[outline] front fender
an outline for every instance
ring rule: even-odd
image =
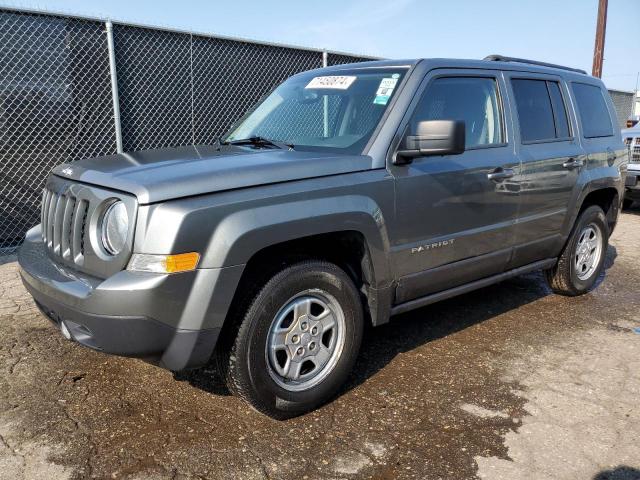
[[[225,217],[218,225],[203,252],[201,263],[202,268],[214,268],[247,263],[255,253],[267,247],[284,242],[314,235],[339,231],[357,231],[363,235],[367,243],[377,285],[388,284],[390,276],[387,255],[389,243],[384,217],[380,208],[373,199],[360,195],[343,195],[337,197],[300,200],[237,211]]]

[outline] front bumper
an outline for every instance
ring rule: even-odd
[[[45,315],[60,327],[63,322],[73,340],[87,347],[112,354],[144,358],[170,370],[177,371],[204,365],[210,359],[243,268],[239,266],[217,269],[203,269],[171,275],[121,271],[106,279],[98,279],[61,266],[50,258],[42,242],[39,226],[29,231],[18,255],[23,283]]]
[[[640,170],[628,169],[625,184],[625,197],[636,201],[640,201]]]

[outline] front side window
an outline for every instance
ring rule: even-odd
[[[597,86],[579,83],[573,83],[573,89],[583,129],[584,138],[604,137],[613,135],[613,129],[608,108],[605,102],[601,89]]]
[[[222,141],[231,142],[257,137],[293,145],[296,150],[334,151],[338,153],[360,153],[376,128],[407,71],[404,66],[390,69],[359,69],[341,70],[335,74],[319,75],[313,72],[292,77],[279,86],[262,102],[238,123]]]
[[[473,77],[442,77],[436,79],[428,86],[416,108],[412,121],[415,123],[427,120],[456,120],[465,122],[466,140],[466,148],[503,143],[503,127],[497,86],[495,78]]]

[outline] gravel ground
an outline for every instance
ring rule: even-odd
[[[227,392],[210,368],[177,376],[137,360],[106,356],[68,342],[39,314],[20,283],[14,258],[0,259],[0,479],[64,479],[87,478],[173,479],[208,478],[275,479],[366,478],[389,479],[547,479],[631,480],[640,478],[640,292],[637,287],[640,270],[640,209],[623,214],[608,251],[606,274],[593,292],[577,299],[551,295],[539,273],[527,275],[395,318],[390,324],[368,332],[354,374],[339,399],[304,417],[279,423],[254,412]]]

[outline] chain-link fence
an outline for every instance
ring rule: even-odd
[[[106,21],[0,9],[0,254],[11,252],[19,245],[27,229],[39,222],[41,190],[47,174],[57,164],[83,158],[116,153],[119,140],[126,151],[194,144],[212,143],[266,93],[292,74],[319,67],[368,60],[364,57],[224,38],[115,23],[111,34]]]
[[[634,95],[632,92],[628,92],[615,90],[609,90],[617,114],[618,126],[621,128],[626,128],[626,124],[627,120],[631,119],[633,114],[634,99]]]

